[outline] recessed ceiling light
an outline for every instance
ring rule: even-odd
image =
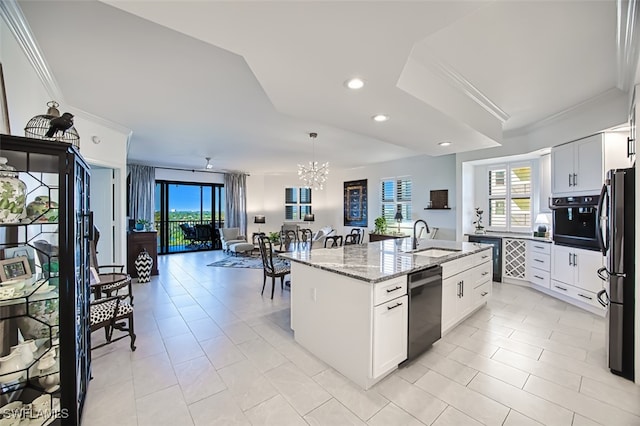
[[[364,85],[364,81],[362,79],[358,78],[353,78],[346,81],[345,84],[348,88],[355,90],[361,89]]]
[[[372,117],[373,120],[377,122],[383,122],[389,120],[389,116],[382,114],[377,114]]]
[[[451,142],[445,141],[446,142],[441,142],[437,144],[444,147],[452,145],[451,144]]]

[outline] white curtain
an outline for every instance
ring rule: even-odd
[[[140,219],[144,219],[152,223],[154,222],[155,198],[154,200],[155,188],[155,167],[132,164],[128,166],[128,172],[130,180],[129,191],[129,209],[128,214],[130,219],[136,220]]]
[[[224,174],[225,194],[225,227],[239,227],[242,235],[247,235],[246,199],[246,174]]]

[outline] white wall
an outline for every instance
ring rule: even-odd
[[[309,227],[315,231],[324,226],[331,226],[340,234],[348,233],[351,227],[343,227],[343,182],[364,179],[368,179],[368,229],[373,230],[374,219],[379,215],[380,180],[384,178],[403,176],[410,176],[413,184],[413,217],[409,220],[424,219],[432,227],[439,227],[437,239],[455,239],[455,213],[456,209],[455,168],[455,157],[451,155],[437,157],[421,156],[409,159],[380,163],[370,166],[344,170],[331,170],[325,190],[312,192],[312,206],[316,221]],[[284,188],[301,185],[295,170],[295,165],[292,165],[292,173],[276,175],[251,175],[247,181],[248,191],[248,207],[249,233],[257,231],[258,225],[253,224],[253,215],[264,214],[266,218],[266,225],[260,225],[262,231],[278,231],[284,220]],[[452,210],[424,210],[430,197],[430,190],[443,190],[449,190],[449,205]],[[403,231],[411,232],[411,225],[407,219],[407,224],[403,225]]]
[[[156,168],[155,175],[156,180],[160,180],[184,182],[213,183],[224,184],[224,174],[220,173],[205,172],[199,171],[179,170]]]

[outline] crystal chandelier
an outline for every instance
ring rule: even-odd
[[[312,161],[308,162],[308,166],[298,164],[298,174],[300,179],[305,183],[305,187],[309,187],[315,190],[322,190],[324,182],[326,182],[329,171],[329,164],[328,162],[320,164],[315,159],[315,138],[317,137],[317,133],[310,133],[309,135],[313,143],[313,152]]]

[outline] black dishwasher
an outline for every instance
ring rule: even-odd
[[[408,322],[408,339],[407,358],[406,363],[419,356],[441,337],[442,293],[442,268],[438,266],[431,268],[416,272],[408,275],[408,295],[409,299]]]
[[[483,235],[468,235],[468,241],[471,242],[486,244],[489,244],[493,246],[493,276],[492,280],[495,282],[502,282],[502,238]]]

